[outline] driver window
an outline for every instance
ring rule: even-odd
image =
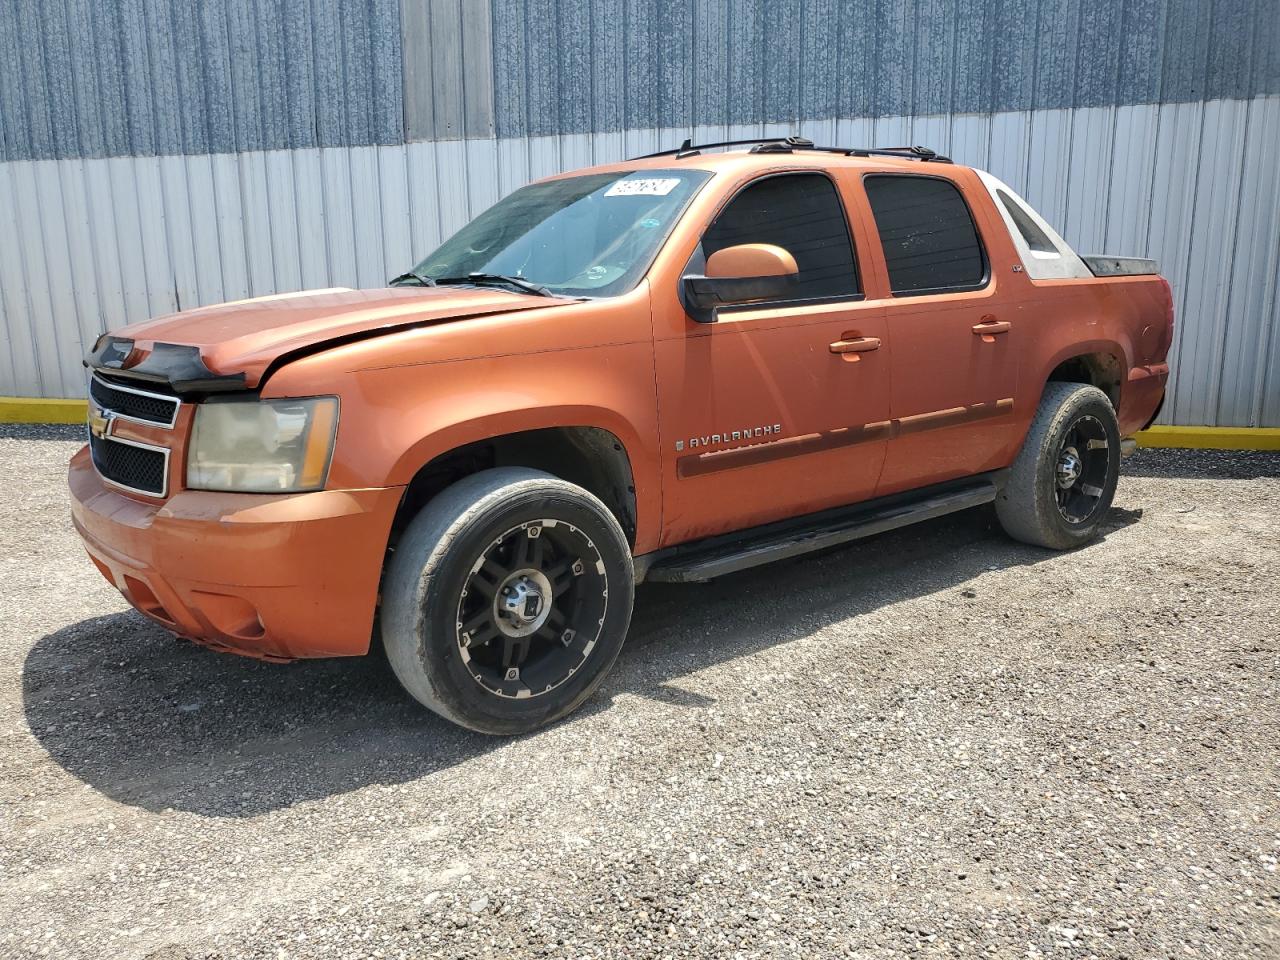
[[[795,258],[799,269],[797,300],[854,296],[860,292],[851,239],[842,204],[833,183],[824,174],[804,173],[770,176],[752,183],[735,196],[702,237],[701,252],[706,257],[725,247],[750,243],[768,243],[787,249]]]

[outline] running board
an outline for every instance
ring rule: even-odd
[[[908,499],[898,496],[841,508],[663,550],[637,560],[638,580],[665,582],[701,582],[772,562],[828,548],[994,501],[1000,488],[995,476],[932,492],[925,492]]]

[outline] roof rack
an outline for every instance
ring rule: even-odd
[[[803,150],[833,153],[854,157],[882,156],[931,162],[952,163],[950,159],[927,147],[921,146],[855,148],[827,146],[818,146],[806,138],[795,136],[777,138],[756,138],[697,144],[693,144],[691,138],[685,138],[680,147],[656,152],[631,159],[647,159],[673,155],[677,160],[698,155],[705,149],[752,145],[752,153],[787,153]]]

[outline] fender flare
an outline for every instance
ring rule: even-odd
[[[1039,383],[1038,403],[1051,373],[1064,362],[1078,357],[1102,354],[1112,355],[1120,365],[1119,383],[1122,388],[1131,367],[1130,352],[1118,341],[1107,339],[1078,341],[1067,344],[1051,355],[1036,373],[1034,382]]]
[[[661,520],[661,500],[657,446],[650,450],[638,430],[624,417],[611,409],[586,405],[560,405],[556,406],[535,406],[489,411],[428,433],[401,452],[389,475],[389,484],[408,485],[422,468],[438,457],[474,443],[530,431],[556,429],[597,429],[616,439],[630,472],[634,493],[636,540],[638,546],[657,536]]]
[[[642,446],[638,434],[628,421],[610,410],[587,406],[567,405],[551,407],[539,406],[487,412],[481,415],[453,423],[442,429],[428,433],[401,453],[388,475],[388,485],[406,485],[420,469],[436,457],[469,444],[512,434],[542,429],[596,428],[610,433],[617,438],[633,467],[637,459],[633,451]]]

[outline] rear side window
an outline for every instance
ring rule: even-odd
[[[996,190],[999,199],[1028,246],[1032,251],[1044,253],[1058,253],[1056,247],[1043,231],[1031,218],[1023,207],[1014,200],[1009,194],[1002,190]]]
[[[982,286],[986,277],[986,264],[979,237],[966,203],[955,186],[946,180],[920,176],[875,175],[865,178],[865,186],[885,255],[892,292],[904,294],[970,289]]]
[[[858,295],[859,287],[851,239],[842,204],[832,182],[822,174],[788,174],[768,177],[750,184],[734,197],[703,235],[702,252],[706,258],[722,248],[749,243],[768,243],[784,248],[795,257],[799,271],[797,300]]]

